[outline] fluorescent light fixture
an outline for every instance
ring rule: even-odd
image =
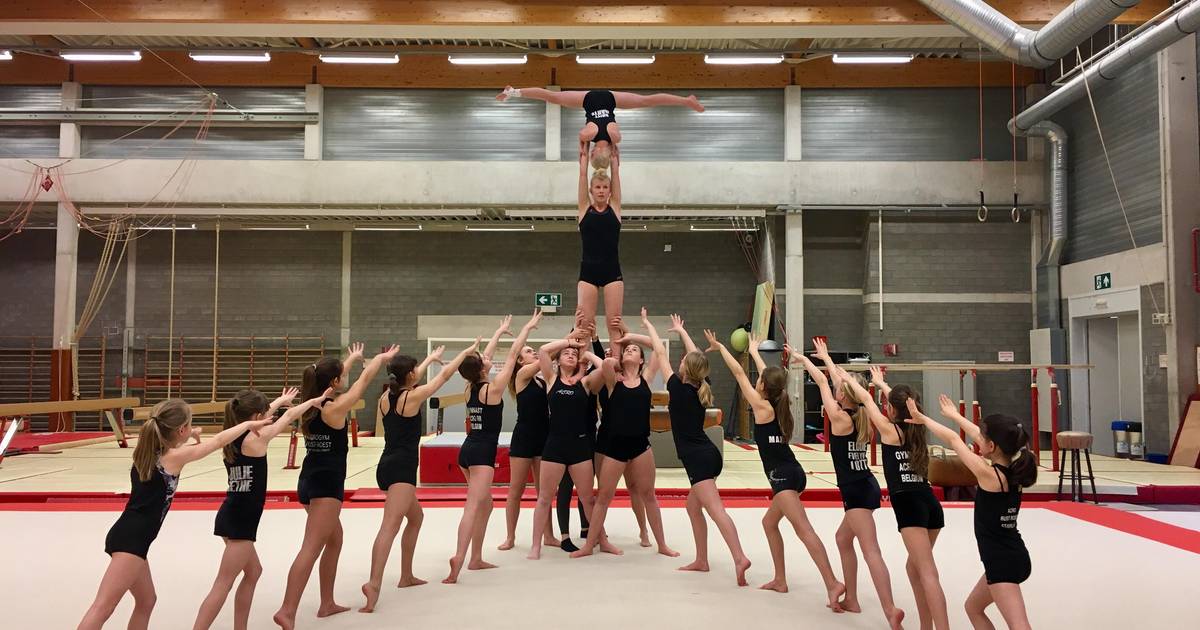
[[[6,50],[0,50],[0,61],[8,61],[13,59],[12,51]]]
[[[705,54],[705,63],[709,64],[724,65],[763,65],[778,64],[783,62],[784,58],[783,54],[771,55],[724,54]]]
[[[189,57],[193,60],[199,62],[269,62],[271,58],[269,51],[235,51],[231,52],[223,51],[206,51],[204,52],[190,52]]]
[[[394,53],[377,53],[361,52],[359,53],[323,53],[319,55],[320,61],[327,63],[356,64],[395,64],[399,62],[399,56]]]
[[[449,63],[457,65],[521,65],[527,63],[527,55],[470,55],[453,54],[449,56]]]
[[[197,225],[193,223],[188,225],[164,226],[160,226],[142,227],[137,229],[152,231],[188,230],[195,230]]]
[[[908,63],[913,60],[914,55],[910,53],[834,53],[832,62],[840,64],[889,64]]]
[[[621,231],[647,231],[649,226],[645,225],[627,225],[621,224]]]
[[[112,50],[68,50],[60,53],[60,58],[71,61],[137,61],[141,60],[141,52],[137,50],[128,51]]]
[[[689,231],[696,232],[754,232],[758,231],[758,227],[719,227],[697,226],[692,224]]]
[[[576,54],[576,60],[578,64],[606,64],[629,65],[642,65],[655,63],[655,55],[602,54],[601,54]]]
[[[243,226],[243,230],[258,231],[303,231],[311,229],[309,224],[305,224],[302,226]]]
[[[354,231],[383,232],[406,231],[423,231],[423,226],[419,224],[414,226],[382,226],[362,227],[358,226],[354,227]]]
[[[534,231],[534,225],[507,227],[482,227],[470,226],[466,226],[466,231],[477,232],[521,232]]]

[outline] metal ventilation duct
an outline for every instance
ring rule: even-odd
[[[1021,65],[1042,68],[1047,67],[1070,52],[1075,46],[1128,9],[1136,5],[1139,0],[1077,0],[1062,11],[1040,30],[1032,30],[1019,25],[981,0],[920,0],[928,9],[1006,58]]]
[[[1051,173],[1050,192],[1050,238],[1038,263],[1038,326],[1044,328],[1061,328],[1060,297],[1060,266],[1067,237],[1067,157],[1068,137],[1064,127],[1049,121],[1043,121],[1027,131],[1026,135],[1046,138],[1049,144],[1050,152],[1049,160]]]

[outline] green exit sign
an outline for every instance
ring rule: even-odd
[[[535,293],[535,306],[544,308],[548,307],[553,308],[557,308],[561,307],[561,303],[562,293]]]
[[[1110,271],[1105,273],[1094,275],[1094,287],[1096,291],[1110,289],[1112,285],[1111,275]]]

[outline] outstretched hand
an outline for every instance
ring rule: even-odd
[[[513,336],[511,325],[512,315],[510,314],[504,317],[498,329],[501,335]]]
[[[823,360],[828,360],[829,356],[827,343],[823,340],[818,338],[813,338],[814,347],[814,351],[812,354],[818,358]]]
[[[871,378],[871,383],[877,387],[882,387],[886,384],[882,369],[877,366],[871,366],[869,367]]]
[[[445,350],[445,345],[439,345],[427,356],[432,363],[436,363],[440,365],[444,364],[442,357]]]
[[[190,439],[194,440],[194,444],[201,444],[201,435],[202,431],[199,427],[195,427],[191,429],[190,435]]]
[[[676,314],[670,314],[671,325],[668,329],[668,333],[672,331],[682,333],[685,331],[684,325],[684,321],[680,315]]]
[[[709,343],[709,347],[705,351],[706,353],[710,352],[719,351],[719,349],[724,347],[717,338],[714,332],[710,329],[704,329],[704,334],[706,339]]]
[[[300,393],[300,389],[295,387],[287,387],[282,390],[281,394],[272,404],[273,406],[280,407],[290,406],[295,398]]]
[[[909,412],[910,417],[904,421],[911,424],[923,425],[933,421],[922,413],[918,407],[915,399],[910,397],[905,401]]]
[[[351,362],[363,358],[364,348],[364,344],[361,342],[355,342],[350,345],[348,349],[349,354],[345,362]]]
[[[531,331],[536,329],[542,320],[543,314],[542,310],[539,308],[535,308],[529,321],[526,323],[525,328]]]
[[[382,361],[389,361],[399,353],[400,348],[397,344],[393,344],[387,348],[387,349],[375,356],[375,359]]]
[[[943,416],[950,417],[959,415],[959,407],[946,395],[942,393],[939,397],[939,407]]]

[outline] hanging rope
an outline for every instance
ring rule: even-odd
[[[219,218],[216,225],[215,237],[214,278],[213,332],[212,374],[211,400],[217,401],[218,352],[218,330],[220,253],[221,233],[220,222]]]
[[[174,312],[176,260],[176,226],[172,223],[171,230],[171,247],[169,293],[169,314],[168,337],[168,362],[167,385],[167,398],[171,398],[173,381],[173,348]]]

